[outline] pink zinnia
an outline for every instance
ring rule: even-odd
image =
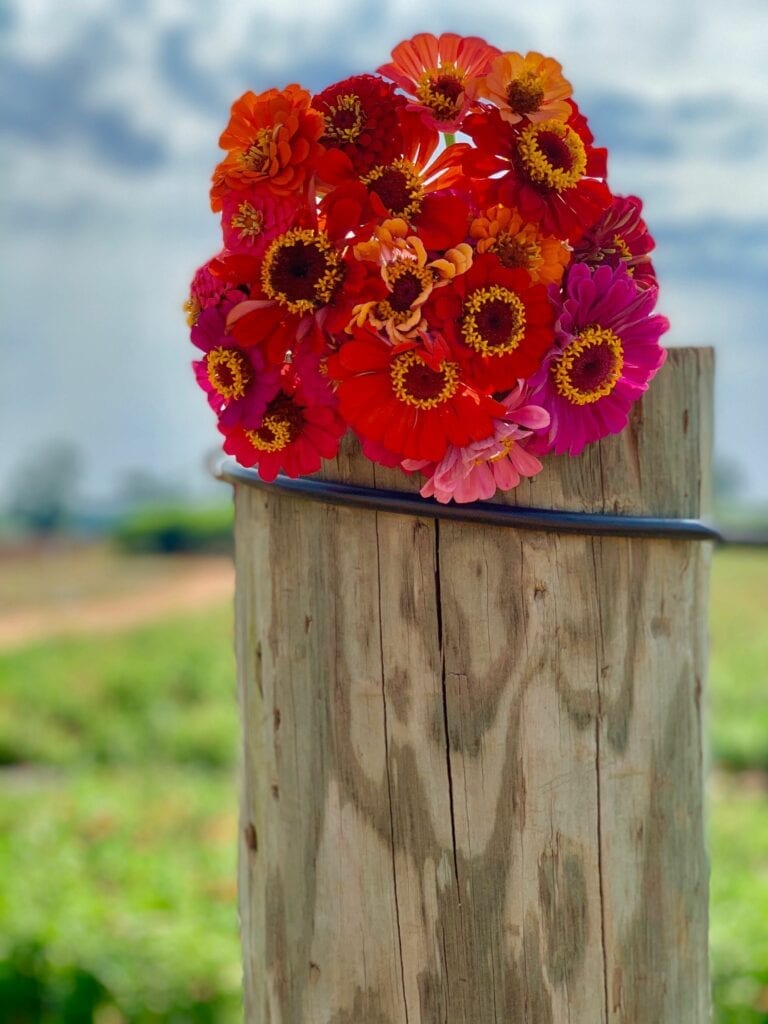
[[[270,401],[280,389],[280,369],[267,365],[262,352],[258,347],[242,347],[226,330],[226,319],[231,303],[218,307],[210,307],[202,312],[191,332],[191,341],[206,354],[203,358],[192,363],[198,384],[206,392],[209,404],[219,418],[224,429],[240,424],[249,427],[258,425]]]
[[[656,245],[642,217],[642,203],[639,198],[632,196],[625,197],[615,196],[611,205],[575,245],[572,258],[573,262],[585,263],[594,268],[603,265],[615,267],[624,264],[636,283],[644,289],[656,285],[656,278],[650,254]]]
[[[220,258],[221,253],[197,269],[191,282],[189,296],[183,307],[187,317],[187,322],[190,327],[194,327],[197,323],[203,310],[219,305],[222,301],[241,301],[244,297],[244,293],[235,287],[229,282],[211,272],[211,268]]]
[[[228,192],[222,199],[222,228],[225,247],[231,253],[246,253],[257,257],[263,255],[270,243],[294,225],[301,207],[294,197],[276,195],[264,184],[255,184],[245,189]]]
[[[659,344],[660,335],[670,327],[666,317],[652,314],[657,298],[657,288],[640,289],[623,265],[617,267],[603,266],[592,272],[586,264],[576,264],[570,269],[556,327],[558,341],[530,381],[531,397],[550,412],[551,420],[545,450],[578,455],[586,445],[607,435],[620,432],[626,425],[631,405],[646,391],[649,382],[664,362],[667,353]]]
[[[507,491],[517,486],[523,477],[532,477],[542,470],[542,463],[526,448],[534,432],[546,428],[549,423],[549,414],[538,406],[525,403],[528,397],[524,382],[520,381],[517,386],[501,403],[506,409],[505,418],[494,420],[494,432],[486,439],[461,447],[450,445],[444,457],[438,464],[406,460],[401,466],[408,471],[420,469],[430,476],[420,492],[423,497],[434,497],[442,504],[454,499],[458,504],[491,498],[497,490]]]

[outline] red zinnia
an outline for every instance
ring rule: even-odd
[[[371,75],[358,75],[346,79],[327,88],[312,99],[312,106],[323,114],[325,127],[321,140],[326,147],[340,150],[346,154],[357,174],[364,175],[376,165],[391,163],[402,151],[402,133],[399,116],[400,112],[405,106],[405,99],[397,94],[391,84]]]
[[[289,381],[285,387],[269,404],[259,425],[252,429],[237,428],[230,430],[220,427],[225,437],[224,450],[235,457],[240,464],[257,468],[261,479],[272,482],[281,470],[292,478],[315,472],[320,468],[323,460],[335,457],[347,426],[330,404],[308,405],[300,389],[293,390],[294,383]]]
[[[493,430],[493,418],[503,415],[498,403],[474,390],[463,379],[461,365],[441,339],[431,353],[422,347],[393,346],[373,334],[361,333],[328,359],[328,374],[339,382],[337,392],[341,414],[361,437],[383,445],[387,451],[405,458],[440,461],[449,444],[462,446],[490,435]]]
[[[427,249],[444,250],[455,246],[465,239],[470,213],[466,201],[448,191],[462,175],[459,162],[453,158],[450,147],[433,159],[438,140],[413,115],[404,115],[401,155],[388,162],[379,164],[363,175],[358,175],[350,159],[340,151],[328,151],[319,163],[318,176],[332,188],[320,203],[330,238],[341,240],[353,232],[354,238],[368,238],[375,224],[398,217],[414,227]]]
[[[518,378],[525,378],[537,370],[544,356],[554,342],[554,314],[545,286],[531,283],[530,276],[523,268],[504,268],[494,254],[478,256],[468,272],[455,278],[447,287],[434,291],[427,305],[426,315],[430,322],[442,324],[456,345],[456,350],[466,365],[467,379],[481,390],[499,392],[515,387]]]
[[[262,260],[253,265],[259,267],[251,287],[251,298],[239,303],[231,312],[228,322],[230,332],[244,344],[264,344],[270,363],[281,363],[295,342],[304,339],[324,316],[329,305],[338,293],[345,274],[345,265],[340,251],[332,245],[325,233],[308,228],[295,228],[275,238],[268,247]]]
[[[525,221],[538,224],[543,233],[556,235],[573,243],[594,223],[611,202],[612,196],[604,180],[606,176],[606,150],[592,146],[593,138],[585,119],[574,105],[568,101],[574,110],[567,123],[556,119],[512,126],[505,122],[496,109],[469,116],[464,130],[474,139],[477,149],[467,146],[456,147],[455,160],[460,155],[465,173],[474,178],[479,197],[485,203],[500,202],[519,211]]]
[[[656,277],[650,254],[656,245],[642,217],[642,201],[635,196],[623,197],[615,196],[611,205],[600,218],[585,234],[574,248],[573,257],[574,262],[585,263],[593,269],[603,265],[616,267],[624,263],[630,275],[640,288],[656,286]]]

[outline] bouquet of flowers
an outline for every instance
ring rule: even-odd
[[[654,312],[658,291],[650,255],[653,245],[638,198],[614,196],[606,183],[606,149],[598,148],[558,63],[538,53],[501,52],[478,37],[420,34],[398,45],[375,75],[350,76],[314,96],[296,84],[238,98],[219,143],[226,154],[213,173],[211,208],[222,216],[223,249],[196,272],[186,306],[192,342],[201,352],[193,367],[218,421],[225,451],[266,480],[312,473],[337,453],[342,436],[351,428],[369,459],[426,478],[421,493],[443,502],[486,499],[538,473],[547,453],[578,455],[588,443],[625,428],[629,411],[666,358],[658,340],[669,322]]]

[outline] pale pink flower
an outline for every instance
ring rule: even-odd
[[[435,497],[439,503],[446,503],[453,499],[457,504],[492,498],[497,489],[507,491],[517,486],[523,477],[533,477],[541,471],[542,465],[538,458],[527,449],[535,431],[545,429],[549,424],[549,414],[540,406],[525,404],[529,395],[523,380],[500,403],[506,407],[505,418],[494,420],[494,432],[489,437],[462,447],[450,445],[439,463],[411,460],[402,461],[402,467],[408,471],[420,470],[429,477],[420,492],[423,497]]]

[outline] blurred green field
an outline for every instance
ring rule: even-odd
[[[208,612],[167,619],[153,626],[93,638],[65,637],[0,654],[0,1016],[4,1024],[225,1024],[239,1020],[239,952],[235,904],[236,772],[237,727],[230,608],[218,606]],[[717,1024],[768,1024],[768,637],[765,624],[768,601],[768,553],[726,552],[715,556],[712,603],[711,729],[715,767],[710,788],[712,887],[712,952]]]

